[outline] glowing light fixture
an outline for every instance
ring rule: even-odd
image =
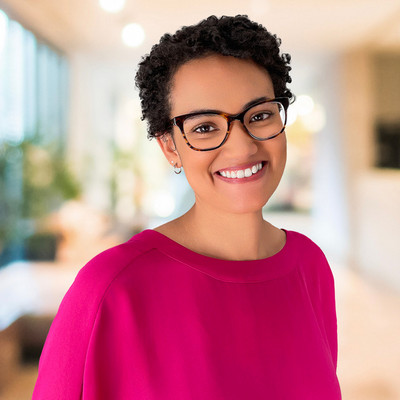
[[[163,193],[163,194],[158,196],[154,198],[153,207],[154,212],[157,216],[166,218],[170,216],[173,212],[175,208],[175,203],[174,199],[171,194],[167,193]]]
[[[148,213],[147,214],[163,218],[169,217],[175,209],[175,201],[172,195],[168,192],[161,190],[157,190],[155,191],[151,191],[145,195],[143,206],[144,212]]]
[[[293,124],[296,120],[298,116],[297,108],[295,107],[295,103],[289,107],[287,114],[287,119],[286,126],[289,126]]]
[[[303,118],[313,113],[315,105],[313,100],[310,96],[306,95],[301,95],[296,98],[296,100],[293,105],[290,106],[288,110],[287,121],[287,126],[293,125],[299,116]]]
[[[300,95],[297,99],[296,103],[297,107],[297,111],[299,115],[303,116],[309,114],[313,111],[314,106],[314,102],[312,98],[310,96],[306,95]]]
[[[104,10],[111,13],[116,13],[120,11],[124,8],[125,4],[125,0],[99,0],[100,7]]]
[[[125,45],[126,45],[130,47],[136,47],[142,44],[145,38],[145,33],[141,25],[140,25],[136,23],[132,23],[125,26],[122,31],[122,39]]]
[[[320,131],[325,127],[326,123],[326,114],[324,109],[321,105],[317,104],[316,104],[312,112],[304,116],[302,116],[302,122],[306,129],[313,133]]]

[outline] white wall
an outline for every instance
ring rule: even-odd
[[[358,200],[358,207],[354,210],[356,215],[358,232],[358,242],[355,251],[355,257],[361,270],[379,282],[390,286],[400,291],[400,172],[392,170],[381,171],[377,170],[368,170],[360,175],[356,185],[356,192]]]
[[[375,168],[374,124],[377,117],[386,116],[391,119],[400,118],[400,74],[391,61],[397,57],[387,57],[388,63],[383,61],[375,62],[373,49],[364,48],[327,58],[320,63],[320,72],[315,75],[314,90],[316,100],[322,104],[326,111],[327,119],[325,128],[315,136],[315,149],[316,159],[313,180],[314,197],[313,220],[313,233],[321,246],[335,261],[342,262],[384,285],[400,290],[400,171]]]
[[[322,105],[326,112],[326,123],[324,128],[315,135],[315,163],[313,173],[313,232],[321,247],[337,262],[346,263],[350,256],[351,242],[351,234],[349,214],[349,194],[347,188],[347,179],[348,167],[346,157],[345,144],[343,128],[343,108],[342,93],[338,85],[341,78],[341,67],[342,59],[338,56],[330,56],[321,62],[318,75],[315,76],[314,86],[315,100]]]
[[[346,145],[345,150],[348,170],[346,174],[348,178],[347,190],[349,194],[351,245],[350,257],[351,265],[362,273],[369,275],[377,281],[400,291],[400,170],[377,169],[375,165],[374,123],[379,114],[379,97],[396,98],[400,90],[399,79],[390,79],[390,74],[385,72],[394,68],[384,64],[377,70],[374,62],[373,51],[366,49],[349,53],[343,56],[341,90],[345,99],[343,111],[344,118],[343,133]]]

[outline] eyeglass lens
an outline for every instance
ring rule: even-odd
[[[208,149],[219,146],[224,140],[228,131],[228,121],[226,117],[218,114],[211,113],[209,114],[199,114],[186,118],[183,124],[184,133],[190,145],[198,149]],[[285,110],[281,103],[275,102],[267,102],[255,106],[249,109],[244,116],[243,123],[246,129],[255,137],[261,140],[265,140],[281,132],[285,124],[286,119]]]

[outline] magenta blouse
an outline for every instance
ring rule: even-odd
[[[125,243],[103,252],[83,267],[63,300],[48,335],[40,360],[38,377],[32,400],[197,400],[266,400],[338,400],[342,397],[336,373],[337,361],[337,329],[333,274],[321,249],[307,237],[294,231],[286,231],[286,244],[280,252],[269,258],[252,261],[227,261],[201,255],[186,248],[154,230],[144,230]]]

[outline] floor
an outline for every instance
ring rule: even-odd
[[[343,399],[356,400],[400,400],[400,294],[394,292],[388,288],[380,286],[368,279],[343,268],[333,268],[336,282],[336,294],[339,347],[338,376],[342,386]]]
[[[15,377],[10,383],[4,392],[0,394],[0,400],[31,400],[33,388],[36,380],[37,374],[37,367],[35,364],[29,365],[21,366],[19,373]]]

